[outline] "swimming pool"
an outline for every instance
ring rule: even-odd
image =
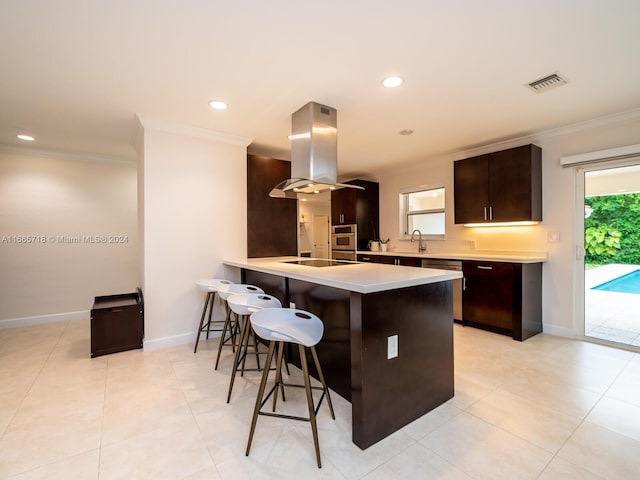
[[[640,269],[639,269],[591,288],[595,290],[601,290],[613,292],[624,293],[640,294]]]

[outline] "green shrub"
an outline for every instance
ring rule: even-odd
[[[612,263],[635,264],[640,264],[640,193],[585,197],[585,203],[592,209],[592,213],[585,220],[585,247],[586,253],[585,262],[596,264]]]

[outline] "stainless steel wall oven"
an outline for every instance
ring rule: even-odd
[[[357,241],[357,225],[332,225],[331,243],[332,259],[350,260],[355,261],[356,259]]]

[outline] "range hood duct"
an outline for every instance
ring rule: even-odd
[[[310,102],[292,114],[291,143],[292,147],[291,164],[291,172],[292,178],[281,182],[272,189],[269,195],[273,197],[298,199],[311,197],[325,191],[343,188],[364,189],[360,186],[337,183],[337,109],[314,102]]]

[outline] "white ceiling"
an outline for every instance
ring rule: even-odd
[[[252,152],[288,158],[290,115],[310,100],[326,104],[338,109],[339,170],[342,176],[378,170],[397,163],[414,162],[640,107],[640,2],[636,0],[539,0],[531,3],[518,0],[394,0],[326,0],[322,2],[275,0],[3,0],[0,5],[0,144],[18,145],[15,135],[24,129],[38,138],[30,147],[132,158],[136,112],[186,124],[253,137]],[[523,85],[554,72],[562,74],[570,83],[542,94],[533,93]],[[379,82],[390,73],[404,76],[406,84],[394,90],[384,89]],[[213,111],[206,102],[220,98],[230,105],[226,112]],[[401,129],[414,129],[413,136],[399,136]]]

